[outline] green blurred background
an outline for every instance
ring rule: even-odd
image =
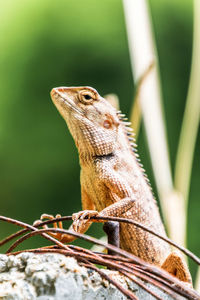
[[[0,113],[0,214],[31,223],[43,213],[69,215],[81,209],[80,194],[78,154],[73,141],[64,122],[51,102],[49,94],[51,88],[63,85],[89,85],[95,87],[102,95],[113,92],[119,96],[122,111],[129,114],[134,92],[133,80],[131,72],[125,24],[122,4],[120,0],[103,0],[99,1],[91,0],[59,0],[55,1],[45,0],[0,0],[0,90],[1,94]],[[192,45],[192,26],[193,18],[191,0],[151,0],[150,4],[160,64],[161,79],[163,90],[165,117],[166,117],[172,169],[173,169],[187,92],[190,69]],[[200,189],[199,182],[200,177],[198,157],[196,153],[193,167],[188,216],[188,247],[198,255],[200,251],[199,235],[199,210],[200,206],[198,202]],[[143,126],[142,126],[138,142],[140,155],[156,193]],[[0,222],[0,239],[15,231],[16,227]],[[33,247],[46,244],[41,238],[34,238],[25,243],[24,246]],[[101,225],[93,225],[89,233],[98,237],[102,235]],[[198,136],[196,149],[199,149],[200,140]],[[195,269],[193,264],[193,275]]]

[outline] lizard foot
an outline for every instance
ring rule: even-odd
[[[77,232],[83,232],[82,228],[86,227],[91,223],[90,218],[98,215],[98,212],[93,210],[85,210],[77,213],[74,213],[72,216],[73,223],[72,226],[74,231]]]
[[[169,255],[164,262],[161,267],[171,274],[178,278],[178,279],[182,281],[189,286],[192,287],[192,279],[188,268],[186,263],[183,258],[182,255],[175,251],[170,254]]]
[[[50,231],[49,235],[57,239],[62,242],[67,243],[68,243],[74,240],[74,237],[70,235],[66,234],[58,233],[51,233]],[[56,217],[55,217],[52,215],[46,214],[42,214],[40,218],[40,220],[35,221],[33,224],[33,226],[39,224],[45,220],[45,219],[50,220],[55,219],[53,218],[59,218],[62,216],[59,214],[57,214]],[[53,228],[56,228],[63,229],[63,225],[61,221],[58,221],[53,223]],[[46,229],[50,228],[46,225],[41,226],[45,229]]]

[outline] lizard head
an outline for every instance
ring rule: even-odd
[[[51,97],[58,110],[66,122],[73,137],[80,154],[81,155],[99,156],[111,154],[114,150],[116,143],[120,121],[118,117],[117,112],[113,106],[109,102],[99,95],[97,91],[90,87],[59,87],[57,88],[53,88],[51,92]]]

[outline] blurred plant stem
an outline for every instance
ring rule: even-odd
[[[139,133],[141,121],[142,116],[141,112],[140,99],[140,90],[149,74],[153,68],[154,67],[154,63],[151,63],[145,72],[139,80],[136,85],[136,90],[133,102],[133,104],[131,112],[130,120],[132,124],[132,128],[133,128],[135,135],[136,140]]]
[[[200,86],[199,82],[200,74],[200,0],[194,0],[194,25],[193,46],[192,63],[190,79],[188,93],[185,110],[181,131],[177,154],[175,169],[175,189],[182,193],[185,205],[187,210],[188,195],[189,191],[191,174],[194,151],[198,128],[200,115]]]
[[[161,100],[160,85],[157,67],[156,66],[157,58],[154,40],[151,28],[151,25],[148,8],[147,4],[145,0],[124,0],[124,7],[128,36],[131,61],[133,74],[136,82],[140,80],[147,71],[150,65],[154,64],[154,67],[142,83],[138,91],[137,98],[139,101],[144,121],[152,163],[156,183],[164,217],[166,224],[171,236],[175,230],[174,222],[176,218],[172,218],[171,215],[174,205],[174,197],[168,196],[172,194],[173,189],[171,171],[169,162],[167,142],[165,130],[163,114],[161,106]],[[132,118],[135,117],[132,112]]]
[[[190,79],[188,93],[181,132],[180,137],[177,153],[176,163],[175,168],[175,189],[181,193],[183,197],[183,203],[185,211],[187,211],[189,190],[190,188],[190,183],[194,151],[197,135],[200,117],[200,86],[199,82],[200,74],[200,0],[194,0],[194,22],[193,29],[193,45],[192,62]],[[196,285],[196,289],[200,292],[200,269],[198,273]],[[185,232],[186,230],[186,221],[185,223]]]

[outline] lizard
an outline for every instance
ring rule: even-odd
[[[84,233],[88,229],[92,222],[89,217],[96,216],[110,216],[130,218],[148,227],[161,235],[166,236],[165,230],[156,201],[147,177],[143,168],[139,161],[132,129],[122,113],[118,111],[92,87],[85,86],[81,87],[63,87],[53,88],[51,92],[51,99],[66,122],[74,140],[79,153],[79,159],[81,168],[80,177],[81,189],[82,211],[73,214],[73,223],[69,229],[80,233]],[[145,231],[130,224],[124,223],[120,223],[120,248],[130,252],[148,262],[161,267],[181,280],[190,284],[192,282],[190,273],[186,263],[180,253],[173,250],[168,244],[157,237]],[[52,233],[52,235],[64,243],[68,243],[76,239],[68,234]],[[41,221],[45,218],[52,219],[52,215],[42,214]],[[59,227],[62,228],[62,223],[58,222]],[[57,227],[56,222],[53,227]]]

